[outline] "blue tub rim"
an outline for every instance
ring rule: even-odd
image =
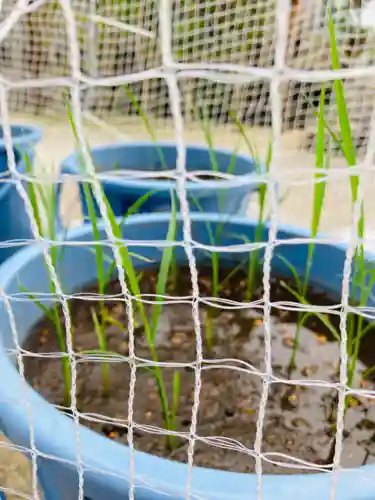
[[[202,190],[208,191],[238,187],[243,187],[257,183],[267,173],[263,162],[259,162],[259,173],[256,172],[255,167],[253,171],[247,174],[234,175],[232,179],[223,179],[216,181],[211,181],[205,180],[200,182],[186,181],[185,186],[186,190],[190,193],[198,192]],[[123,178],[119,179],[114,177],[113,179],[106,179],[100,180],[104,188],[110,186],[116,189],[130,188],[135,190],[160,191],[170,192],[175,186],[175,181],[159,180],[151,179]],[[156,145],[161,148],[177,148],[176,143],[172,141],[136,141],[132,142],[119,142],[88,148],[91,153],[108,149],[112,150],[129,147],[151,147],[155,148]],[[73,174],[78,176],[82,175],[77,165],[77,152],[73,152],[62,161],[60,165],[60,174]],[[227,148],[216,148],[212,148],[215,152],[231,156],[234,154],[240,159],[254,165],[256,161],[248,154],[240,153],[236,153]],[[208,146],[193,143],[186,146],[186,150],[190,149],[209,150]]]
[[[12,143],[13,147],[19,146],[18,147],[29,144],[37,144],[42,139],[43,133],[43,129],[35,125],[27,124],[11,124],[10,127],[11,131]],[[0,137],[0,147],[5,147],[5,141],[3,137]],[[20,134],[14,134],[15,129],[20,129]],[[4,129],[0,126],[0,130]]]
[[[63,415],[34,390],[31,386],[20,383],[19,373],[0,344],[0,379],[8,381],[1,390],[0,408],[6,400],[17,401],[24,400],[26,395],[30,405],[38,408],[34,435],[39,437],[39,442],[45,443],[40,448],[48,448],[48,457],[57,456],[61,464],[76,469],[77,465],[75,424],[70,417]],[[79,428],[80,444],[80,457],[85,466],[85,480],[94,480],[102,484],[117,481],[125,488],[129,484],[126,469],[129,465],[129,452],[128,447],[108,439],[83,426]],[[193,486],[191,499],[202,498],[209,500],[241,500],[258,498],[256,492],[258,483],[256,474],[249,474],[208,469],[193,466]],[[187,465],[136,451],[134,455],[137,477],[144,478],[147,486],[136,484],[136,489],[151,491],[144,498],[156,500],[170,494],[177,500],[185,498],[183,493],[185,484]],[[335,472],[286,475],[262,475],[264,500],[279,498],[287,500],[297,493],[312,491],[314,495],[307,498],[320,498],[334,479]],[[339,475],[340,493],[336,495],[337,500],[373,500],[373,484],[353,483],[358,472],[366,472],[370,477],[375,475],[375,465],[371,464],[352,469],[346,469]],[[21,250],[0,267],[0,288],[5,290],[18,271],[35,258],[44,249],[43,242]],[[224,222],[246,225],[255,225],[256,221],[241,217],[231,217],[230,221],[220,214],[209,214],[193,213],[191,219],[198,222]],[[125,225],[155,222],[169,223],[170,215],[166,213],[138,214],[130,216]],[[12,403],[7,406],[12,414],[12,424],[22,419],[25,429],[29,424],[24,408]],[[280,225],[278,229],[305,238],[309,237],[309,231],[289,225]],[[78,238],[91,231],[90,225],[83,225],[69,230],[69,239]],[[375,253],[365,252],[365,260],[375,262]],[[346,252],[347,244],[326,243]],[[110,475],[99,473],[108,470],[108,459],[111,464]],[[102,220],[97,225],[100,231],[104,230],[104,224]],[[158,492],[163,492],[161,497],[153,491],[157,488]],[[326,239],[322,233],[321,238]]]
[[[23,179],[14,179],[13,181],[7,182],[0,182],[0,204],[11,188],[13,187],[16,189],[17,182],[22,185]],[[26,166],[24,154],[16,149],[14,150],[16,163],[16,169],[18,173],[22,175],[26,173]],[[29,151],[27,152],[29,159],[30,163],[33,164],[35,157],[35,151]],[[1,177],[4,179],[12,179],[12,175],[10,172],[6,177]]]

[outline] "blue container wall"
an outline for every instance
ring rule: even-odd
[[[20,124],[18,125],[11,125],[11,132],[13,147],[24,153],[29,151],[33,151],[36,145],[41,139],[43,134],[42,129],[33,125]],[[5,147],[4,132],[3,127],[0,126],[0,150],[5,152]]]
[[[232,152],[218,149],[211,152],[208,147],[190,146],[186,149],[186,168],[188,172],[205,171],[216,172],[238,176],[248,176],[242,185],[229,185],[226,179],[218,180],[210,176],[210,182],[202,181],[190,181],[186,182],[187,192],[187,198],[190,212],[200,212],[223,213],[232,215],[246,212],[249,194],[257,189],[259,185],[259,181],[256,176],[257,167],[251,157],[242,155],[236,155]],[[95,148],[91,150],[92,161],[97,172],[136,170],[144,172],[156,172],[160,174],[164,170],[176,169],[177,151],[175,145],[159,143],[158,147],[153,143],[137,143],[135,144],[118,144]],[[153,192],[152,196],[139,208],[139,213],[169,212],[171,208],[171,189],[176,189],[176,183],[172,181],[140,178],[136,179],[117,175],[115,180],[107,179],[102,181],[104,192],[116,216],[123,216],[138,199],[148,193]],[[74,154],[64,160],[61,170],[63,174],[81,174],[83,166],[78,156]],[[88,210],[81,182],[80,191],[83,215],[88,217]],[[96,215],[100,217],[100,212],[95,202]],[[177,210],[181,209],[177,198]]]
[[[23,246],[19,244],[23,240],[29,240],[33,239],[29,218],[26,212],[24,203],[14,183],[1,181],[0,186],[0,206],[1,210],[0,229],[0,263],[7,259]],[[10,126],[17,170],[20,172],[25,172],[25,156],[32,165],[35,156],[35,146],[41,139],[43,134],[42,129],[33,125],[20,124]],[[8,160],[4,138],[4,132],[3,127],[0,127],[0,177],[2,180],[7,178],[11,179],[8,166]],[[9,246],[9,241],[18,240],[18,245]],[[22,182],[24,189],[28,189],[27,183]]]
[[[204,190],[199,193],[187,197],[190,212],[199,212],[222,213],[233,215],[246,212],[247,206],[247,198],[242,196],[242,188],[229,188],[227,192],[205,195]],[[132,205],[138,201],[140,197],[147,194],[147,189],[140,193],[131,190],[121,189],[116,186],[105,184],[103,186],[104,193],[115,215],[120,216],[126,215]],[[137,213],[144,213],[171,212],[171,193],[153,192],[147,200],[141,206]],[[88,209],[82,185],[80,185],[80,194],[83,217],[88,220]],[[94,201],[95,212],[98,218],[101,216],[98,204]],[[180,201],[175,191],[176,208],[180,212]]]
[[[7,380],[7,384],[0,384],[0,400],[1,428],[14,443],[30,449],[30,425],[34,430],[35,447],[42,453],[38,458],[38,474],[47,500],[78,499],[77,445],[77,428],[70,418],[61,414],[44,400],[29,385],[25,388],[16,369],[10,362],[8,349],[15,346],[8,314],[0,300],[0,379]],[[135,499],[142,500],[186,499],[186,484],[187,468],[185,464],[166,460],[136,451],[131,455],[127,447],[108,439],[85,428],[81,428],[79,447],[84,473],[84,490],[87,500],[118,500],[128,497],[130,488],[128,470],[133,459],[135,474]],[[192,474],[191,498],[203,498],[207,500],[258,500],[258,479],[256,474],[240,474],[195,467]],[[332,487],[332,473],[280,475],[263,475],[262,500],[291,499],[313,500],[330,498]],[[49,291],[50,278],[46,269],[41,247],[25,250],[4,265],[0,273],[0,287],[9,295],[19,292],[20,282],[36,294]],[[244,235],[253,242],[257,226],[249,220],[234,218],[224,227],[225,218],[212,214],[192,214],[192,239],[202,245],[210,244],[211,233],[220,234],[219,244],[227,247],[239,244],[236,235]],[[315,249],[311,271],[311,281],[327,292],[340,297],[347,248],[322,242]],[[97,279],[97,269],[91,243],[85,245],[67,245],[57,268],[58,275],[63,277],[65,293],[70,293]],[[292,242],[281,245],[280,240],[300,239],[308,236],[307,232],[285,227],[279,227],[271,264],[273,271],[282,274],[291,272],[284,259],[294,267],[302,279],[308,254],[308,243]],[[335,500],[373,500],[375,466],[371,465],[341,472],[337,477]],[[129,218],[123,229],[123,238],[136,241],[165,240],[170,219],[169,214],[158,214],[154,216],[143,215]],[[14,301],[12,307],[16,320],[20,342],[24,341],[33,325],[44,314],[33,301]],[[87,225],[68,233],[65,238],[80,242],[93,242],[92,231]],[[135,245],[130,250],[148,259],[160,260],[161,252],[157,247]],[[224,263],[235,267],[248,253],[232,252],[218,252]],[[176,254],[179,261],[186,263],[186,255],[182,247],[178,247]],[[208,258],[203,249],[196,250],[197,263]],[[183,235],[182,220],[178,218],[177,240],[181,240]],[[366,263],[373,268],[375,256],[366,254]],[[25,389],[29,407],[29,412],[18,402],[25,399]],[[106,238],[102,222],[99,226],[101,240]],[[370,293],[367,306],[374,307],[374,296]],[[135,265],[141,269],[145,265],[141,259],[135,259]],[[264,228],[261,240],[268,241],[268,229]],[[105,254],[111,256],[111,249],[105,246]]]
[[[23,247],[22,240],[32,240],[33,236],[30,224],[30,220],[25,208],[24,203],[19,193],[15,184],[11,180],[11,176],[7,175],[8,167],[7,155],[5,151],[0,149],[0,174],[2,179],[8,178],[10,182],[0,182],[0,208],[1,212],[0,229],[0,263],[1,263]],[[15,153],[17,168],[19,172],[25,172],[25,166],[20,153],[16,151]],[[30,161],[33,161],[35,155],[34,152],[29,152]],[[28,189],[26,182],[22,182],[24,189]],[[13,241],[13,245],[9,246],[11,241]]]

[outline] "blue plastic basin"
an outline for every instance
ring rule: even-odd
[[[25,244],[29,241],[34,239],[31,228],[29,217],[25,209],[24,203],[11,176],[7,174],[8,166],[7,155],[5,151],[0,149],[0,211],[1,215],[0,232],[0,263],[11,256]],[[15,150],[16,165],[18,173],[25,173],[26,169],[25,163],[20,152]],[[31,164],[35,156],[34,150],[27,150]],[[28,182],[21,182],[22,186],[27,192],[28,186]]]
[[[36,145],[42,138],[43,133],[41,128],[33,125],[19,124],[17,125],[11,125],[12,146],[23,152],[35,150],[34,149]],[[0,150],[5,150],[5,146],[4,135],[3,127],[0,126]]]
[[[23,382],[7,349],[15,347],[8,313],[2,300],[0,306],[1,341],[0,348],[0,408],[2,430],[11,441],[30,450],[31,445],[30,426],[34,429],[33,436],[35,449],[40,453],[37,460],[39,479],[47,500],[78,499],[78,464],[84,471],[84,497],[90,500],[121,500],[128,497],[129,487],[130,453],[127,447],[104,437],[84,427],[77,427],[73,420],[59,412],[28,385]],[[140,500],[182,500],[186,498],[187,465],[159,458],[140,452],[134,452],[135,499]],[[256,474],[241,474],[195,467],[192,474],[191,499],[222,500],[258,500],[258,480]],[[20,283],[35,294],[49,292],[50,288],[41,246],[35,246],[24,249],[0,266],[0,288],[9,296],[20,291]],[[65,246],[59,265],[58,273],[63,279],[65,293],[69,293],[96,280],[95,256],[89,242],[94,239],[88,224],[68,232],[67,239],[82,244]],[[328,472],[319,474],[281,475],[267,475],[262,478],[262,500],[290,499],[313,500],[329,498],[334,474]],[[310,275],[312,283],[340,297],[346,248],[322,242],[316,246]],[[335,500],[373,500],[375,495],[375,466],[371,465],[338,472]],[[123,234],[126,239],[140,241],[165,240],[170,216],[165,214],[131,216],[123,227]],[[41,310],[25,297],[23,301],[19,298],[11,302],[20,343],[24,342],[31,327],[43,316]],[[255,224],[245,219],[234,217],[223,228],[219,245],[238,245],[237,235],[245,235],[250,241],[254,239]],[[213,230],[226,219],[218,215],[195,214],[191,215],[193,240],[206,245],[210,243],[209,227]],[[308,245],[299,242],[276,246],[274,252],[285,257],[302,276],[305,268]],[[278,229],[277,241],[307,237],[306,233],[298,229],[283,226]],[[161,253],[156,244],[148,247],[132,246],[131,251],[152,259],[160,260]],[[245,254],[220,252],[223,265],[235,266]],[[272,262],[273,271],[284,275],[290,272],[283,260],[275,257]],[[182,263],[186,257],[183,248],[177,247],[176,257]],[[365,260],[374,266],[375,256],[367,254]],[[99,223],[100,239],[106,239],[102,223]],[[205,253],[196,250],[197,261],[203,260]],[[182,238],[181,224],[179,219],[178,240]],[[262,239],[267,240],[269,231],[265,228]],[[145,266],[144,260],[137,260],[139,266]],[[106,246],[105,253],[110,256],[110,249]]]
[[[201,211],[215,213],[242,214],[246,213],[250,193],[258,188],[259,180],[256,170],[256,165],[251,157],[239,154],[234,157],[234,152],[220,149],[214,149],[216,162],[215,167],[220,173],[231,173],[237,177],[232,180],[220,180],[188,181],[186,186],[190,211]],[[122,171],[136,170],[146,172],[161,172],[164,168],[171,169],[176,168],[177,152],[176,145],[169,143],[158,143],[158,147],[152,142],[125,143],[92,148],[91,152],[92,160],[97,172],[103,174],[109,171]],[[170,192],[176,185],[175,180],[165,180],[133,178],[122,176],[102,181],[102,185],[107,198],[116,216],[124,215],[130,207],[140,196],[153,192],[153,194],[140,209],[139,213],[151,213],[163,211],[170,211]],[[189,172],[205,170],[213,171],[209,147],[200,146],[188,146],[186,150],[186,167]],[[74,153],[62,162],[61,169],[62,174],[82,175],[82,160]],[[80,186],[83,216],[87,218],[88,212],[82,187]],[[260,173],[264,173],[263,167],[259,166]],[[96,207],[97,215],[101,215],[98,207]],[[161,151],[165,164],[160,158]]]
[[[22,246],[22,241],[33,239],[29,218],[25,210],[24,203],[17,189],[15,184],[11,182],[12,178],[9,172],[7,155],[5,145],[3,128],[0,126],[0,207],[1,213],[0,236],[0,263],[8,258]],[[17,169],[21,173],[25,173],[26,166],[24,160],[27,154],[31,165],[35,157],[35,147],[42,137],[42,130],[38,127],[31,125],[18,124],[20,125],[11,125],[11,133]],[[27,190],[27,183],[22,183],[23,187]]]

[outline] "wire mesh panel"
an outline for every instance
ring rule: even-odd
[[[27,458],[26,487],[19,488],[0,475],[2,491],[22,498],[71,499],[264,499],[280,498],[366,500],[374,496],[375,429],[373,361],[375,258],[365,245],[374,183],[373,37],[371,5],[280,0],[249,2],[241,1],[33,1],[1,3],[0,156],[0,201],[4,215],[0,231],[0,428],[5,437],[0,446],[0,473],[13,452],[21,452]],[[58,182],[38,173],[33,163],[39,134],[9,126],[19,111],[52,116],[52,121],[65,123],[59,142],[68,142],[70,156],[63,162]],[[77,180],[84,222],[74,229],[64,227],[58,212],[62,185],[71,178]],[[110,145],[91,146],[83,120],[88,117],[94,122],[127,122],[130,140],[116,145],[109,129]],[[300,193],[289,205],[290,220],[302,210],[309,214],[304,228],[282,224],[283,199],[288,188]],[[350,229],[344,237],[320,237],[321,226],[331,217],[333,227],[344,216]],[[165,123],[172,124],[173,143],[156,141]],[[191,145],[188,130],[200,130],[204,145]],[[143,128],[149,141],[135,141],[137,127]],[[233,139],[232,149],[222,149],[227,137]],[[291,140],[298,133],[302,139],[297,148]]]

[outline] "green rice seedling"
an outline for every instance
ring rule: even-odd
[[[158,363],[158,359],[157,350],[155,344],[155,337],[157,332],[162,306],[159,302],[154,304],[151,316],[151,321],[148,319],[145,307],[140,299],[141,293],[138,276],[134,268],[132,256],[127,246],[121,243],[122,237],[122,228],[117,221],[112,209],[105,195],[103,188],[99,182],[99,190],[107,210],[108,218],[118,251],[120,256],[122,268],[124,269],[128,287],[136,301],[136,305],[145,334],[152,360],[156,364],[149,370],[155,378],[161,403],[162,413],[165,426],[167,430],[172,431],[176,421],[176,406],[179,397],[174,393],[172,407],[170,408],[161,369]],[[171,242],[170,246],[165,247],[163,251],[157,279],[156,290],[157,295],[164,295],[166,290],[168,278],[173,257],[173,248],[172,243],[175,241],[177,224],[175,195],[171,192],[171,216],[166,239]],[[78,144],[78,135],[70,109],[68,108],[68,113],[76,143]],[[173,448],[174,442],[173,436],[168,434],[166,443],[168,448]],[[179,375],[175,375],[174,380],[174,392],[179,388]],[[92,223],[96,225],[96,215],[91,211]],[[99,238],[98,231],[96,237]],[[103,259],[100,263],[102,266]]]
[[[350,119],[346,103],[343,84],[340,79],[336,79],[334,82],[341,139],[340,145],[349,168],[355,166],[357,163],[356,149],[353,140]],[[357,290],[359,290],[360,299],[359,300],[360,306],[365,305],[364,297],[366,286],[366,275],[364,251],[364,246],[361,242],[356,248],[353,261],[354,269],[354,274],[359,278],[353,280],[353,294],[357,296]],[[341,69],[338,50],[336,41],[334,21],[329,10],[329,30],[331,49],[332,68],[335,70]],[[360,347],[361,335],[356,333],[354,343],[354,351],[351,363],[348,368],[348,384],[352,383]],[[353,209],[358,200],[359,174],[350,176],[351,199]],[[357,237],[362,242],[365,235],[365,214],[363,201],[361,201],[360,208],[360,215],[357,226]],[[358,328],[360,332],[362,330],[363,316],[360,316],[358,320]],[[347,341],[351,344],[352,340],[353,331]]]
[[[94,200],[92,189],[89,183],[83,181],[82,186],[84,195],[88,210],[88,220],[92,225],[94,241],[100,242],[100,240],[95,209]],[[100,296],[104,296],[105,288],[108,282],[105,278],[105,267],[103,246],[99,243],[95,245],[94,253],[95,251],[98,285],[98,292]],[[122,217],[120,224],[121,228],[122,226],[130,215],[138,213],[144,203],[156,192],[150,191],[137,199]],[[106,321],[113,324],[113,318],[110,318],[102,300],[100,302],[100,312],[101,322]],[[78,141],[78,136],[77,132],[70,108],[67,106],[68,117],[74,136]],[[78,153],[78,160],[82,171],[85,171],[84,159],[80,153]]]
[[[325,156],[325,140],[326,132],[324,118],[325,88],[323,83],[321,90],[319,110],[318,115],[316,149],[315,154],[315,176],[310,236],[311,240],[316,239],[319,230],[321,217],[323,209],[326,189],[326,177],[324,172],[329,169],[330,161],[330,152]],[[284,263],[288,266],[293,275],[295,280],[297,296],[301,299],[306,306],[305,300],[310,279],[310,275],[315,247],[315,241],[310,241],[308,247],[306,265],[304,273],[303,281],[300,280],[294,268],[283,258]],[[293,340],[291,356],[288,367],[288,374],[290,377],[295,367],[296,357],[300,342],[300,337],[303,325],[311,314],[307,313],[298,312],[296,324],[296,332]],[[283,281],[283,285],[290,293],[290,288]]]
[[[100,296],[103,297],[107,285],[111,279],[115,270],[115,262],[104,254],[102,245],[100,245],[100,241],[92,196],[89,187],[85,184],[85,193],[88,209],[91,216],[93,230],[94,240],[99,242],[93,250],[96,257],[96,263],[99,292]],[[95,317],[92,315],[95,332],[99,341],[99,350],[94,350],[80,351],[80,354],[105,354],[107,351],[106,327],[109,323],[125,330],[125,326],[110,315],[102,297],[99,302],[99,319],[95,312]],[[43,226],[41,218],[38,200],[42,200],[43,207],[50,223],[48,225],[48,233],[54,237],[54,214],[55,212],[47,202],[46,196],[38,185],[31,185],[29,194],[33,208],[34,214],[41,232],[43,230]],[[20,284],[20,289],[28,294],[28,297],[38,306],[54,325],[56,330],[58,340],[59,348],[62,352],[66,352],[65,339],[65,335],[61,324],[58,305],[55,303],[51,310],[35,298],[32,293]],[[64,403],[69,405],[70,397],[70,371],[69,360],[66,356],[62,358],[65,392]],[[134,203],[123,217],[120,226],[124,223],[127,217],[133,213],[136,213],[151,193],[140,198]],[[109,365],[104,362],[102,372],[104,393],[108,392],[108,383]],[[62,252],[51,251],[53,258],[54,266],[62,256]],[[150,260],[133,253],[130,253],[131,257],[137,258],[145,261],[149,264]],[[107,271],[105,269],[105,262],[109,260],[109,267]],[[54,290],[51,283],[51,291]],[[51,206],[54,207],[54,200]],[[52,250],[56,250],[53,246]]]
[[[162,150],[157,144],[157,138],[149,119],[138,102],[135,96],[128,86],[123,86],[128,98],[135,108],[144,125],[147,132],[155,144],[157,149],[157,153],[163,168],[167,171],[168,167]],[[209,122],[207,118],[202,118],[200,114],[196,113],[197,118],[200,122],[209,151],[210,163],[213,172],[219,172],[219,167],[215,152],[212,134],[209,126]],[[214,297],[218,296],[219,272],[218,257],[216,252],[212,252],[211,256],[212,268],[212,294]],[[177,278],[177,268],[176,261],[173,257],[171,266],[170,281],[172,289],[175,289]],[[213,339],[212,327],[213,328],[212,322],[213,318],[211,317],[214,312],[210,308],[207,318],[207,339]],[[235,168],[237,149],[232,154],[226,173],[231,174]],[[224,193],[220,191],[218,195],[218,212],[222,211]],[[197,197],[192,197],[190,201],[197,207],[199,211],[204,212]],[[218,241],[224,224],[219,224],[217,228],[216,239],[212,238],[211,241]],[[211,341],[209,340],[207,346],[211,346]]]
[[[96,335],[98,340],[99,348],[100,352],[106,354],[108,350],[107,347],[107,337],[104,326],[99,320],[95,310],[91,307],[91,314],[93,322]],[[109,364],[104,362],[101,364],[102,374],[102,378],[103,388],[104,394],[108,395],[110,388]]]
[[[158,144],[158,140],[150,121],[147,115],[143,110],[136,98],[134,94],[126,84],[124,88],[126,94],[129,100],[135,108],[138,115],[141,119],[143,123],[148,134],[154,143],[156,148],[157,154],[163,170],[168,170],[168,165],[165,158],[162,148]],[[169,281],[172,289],[175,289],[177,280],[177,268],[175,259],[173,257],[171,265],[171,269],[169,277]],[[173,252],[175,251],[173,248]]]
[[[158,357],[155,345],[155,338],[157,331],[162,306],[159,302],[153,306],[153,311],[150,324],[143,304],[139,299],[141,293],[136,273],[127,247],[118,242],[122,239],[121,229],[118,224],[108,201],[103,196],[108,212],[108,216],[112,231],[117,241],[116,245],[118,248],[122,264],[132,295],[137,299],[136,304],[144,329],[151,357],[155,365],[151,370],[157,384],[162,410],[163,417],[166,429],[173,430],[173,424],[175,417],[173,410],[170,412],[165,386],[160,366],[158,366]],[[164,249],[162,257],[157,280],[156,291],[157,295],[164,295],[166,290],[168,275],[173,256],[172,247],[169,246]],[[172,194],[172,206],[171,217],[167,236],[167,240],[171,242],[175,241],[176,229],[176,214],[174,197]],[[173,436],[167,435],[167,448],[173,448]]]
[[[324,162],[325,151],[324,142],[326,129],[342,152],[349,168],[355,166],[357,162],[356,151],[352,136],[351,125],[346,103],[342,81],[338,79],[334,83],[340,132],[340,137],[335,134],[327,123],[324,116],[324,86],[322,90],[320,100],[320,107],[318,115],[318,124],[316,154],[316,167],[313,212],[311,227],[311,237],[315,238],[318,232],[326,187],[326,181],[322,179],[323,175],[323,169],[329,169],[329,155]],[[372,329],[375,323],[364,324],[364,316],[348,313],[347,324],[348,385],[352,386],[356,370],[361,342],[366,334]],[[366,268],[363,243],[356,246],[353,262],[352,295],[359,298],[359,307],[365,307],[372,291],[375,280],[375,270]],[[296,285],[295,290],[284,282],[283,286],[303,304],[308,305],[306,295],[315,245],[312,241],[309,245],[305,274],[302,286],[298,276],[294,274]],[[300,315],[297,326],[297,331],[311,314],[316,316],[328,329],[336,340],[340,340],[340,334],[337,328],[325,316],[314,311]],[[335,27],[329,11],[329,29],[331,45],[332,69],[341,69],[335,35]],[[351,175],[350,180],[352,208],[358,202],[359,175]],[[360,215],[357,227],[357,238],[363,242],[365,227],[365,215],[363,202],[360,204]],[[298,342],[295,343],[291,359],[291,365],[294,363]],[[291,266],[286,262],[292,271]]]
[[[249,256],[240,263],[220,282],[219,275],[219,258],[218,253],[214,251],[210,252],[210,256],[212,271],[212,293],[213,297],[218,297],[228,281],[247,264],[247,280],[245,296],[247,301],[251,301],[257,278],[261,272],[261,268],[258,249],[251,252]],[[265,212],[268,186],[267,182],[262,182],[258,188],[259,210],[257,224],[254,238],[256,243],[260,242],[267,219]],[[244,128],[235,115],[230,115],[239,130],[241,138],[243,138],[254,161],[256,173],[260,176],[262,172],[260,157],[256,148],[252,144],[247,135]],[[205,337],[207,346],[210,350],[214,344],[213,321],[215,314],[215,310],[209,310],[205,322]],[[221,234],[225,226],[225,218],[223,223],[217,225],[215,235],[209,223],[206,223],[210,244],[214,246],[219,244]],[[272,157],[272,142],[270,141],[267,149],[265,163],[265,171],[268,175]],[[214,155],[212,137],[207,126],[203,124],[206,140],[211,150],[211,154]],[[231,235],[245,243],[252,243],[245,235]],[[228,170],[232,172],[235,164],[237,149],[232,157]],[[193,200],[199,211],[204,212],[197,199]]]
[[[326,189],[326,175],[324,171],[328,171],[330,164],[330,156],[329,152],[326,158],[325,153],[325,132],[324,117],[325,89],[323,83],[321,90],[317,129],[317,136],[315,158],[315,175],[312,216],[310,232],[311,239],[316,239],[319,230],[321,217],[323,209]],[[303,285],[303,295],[306,295],[308,285],[315,246],[315,242],[310,242],[308,248],[308,253]]]
[[[171,420],[171,425],[172,429],[176,429],[177,427],[177,415],[179,406],[180,396],[180,373],[181,372],[177,371],[174,373],[173,384],[173,399],[172,403]],[[172,446],[174,442],[174,440],[173,439],[172,442]]]
[[[32,209],[34,218],[37,224],[39,234],[45,235],[43,218],[39,202],[41,202],[44,213],[47,217],[47,236],[52,240],[56,239],[55,229],[56,197],[54,185],[50,185],[50,191],[49,196],[44,191],[42,186],[30,182],[28,188],[28,194]],[[50,310],[34,297],[32,293],[19,283],[20,289],[28,294],[29,299],[33,301],[44,313],[56,327],[56,331],[59,348],[62,353],[67,353],[67,348],[66,335],[70,335],[73,338],[72,332],[64,332],[60,321],[59,308],[57,303],[54,304],[51,310]],[[62,355],[62,372],[64,383],[64,404],[70,407],[71,399],[70,389],[71,387],[71,372],[69,359],[67,355]],[[50,247],[50,252],[52,264],[56,270],[59,260],[59,256],[58,249],[53,243]],[[33,171],[28,153],[26,151],[24,158],[27,174],[32,175]],[[50,294],[56,295],[56,288],[51,277],[50,277]],[[47,274],[50,274],[50,268],[46,265]]]
[[[265,205],[267,197],[268,183],[264,182],[259,184],[258,192],[259,206],[258,219],[255,234],[255,243],[259,242],[264,229],[265,221]],[[245,297],[247,301],[251,301],[256,278],[259,259],[259,251],[255,250],[250,253],[248,262],[247,285]],[[244,140],[251,155],[254,161],[255,168],[258,175],[261,175],[261,164],[258,153],[256,149],[248,138],[243,126],[234,114],[232,118],[238,129],[241,136]],[[269,175],[269,171],[272,158],[272,141],[269,141],[266,157],[265,166],[266,175]]]
[[[348,385],[352,386],[358,362],[359,350],[357,347],[368,333],[375,327],[375,321],[371,321],[365,324],[365,318],[362,314],[358,316],[356,313],[348,312],[347,325],[348,341],[347,345],[348,363]],[[299,277],[294,267],[282,256],[278,256],[288,267],[293,275],[295,286],[293,287],[287,284],[284,281],[280,284],[295,297],[297,301],[306,306],[313,306],[303,294],[303,282]],[[304,322],[310,317],[316,317],[326,328],[336,341],[340,341],[340,332],[338,326],[333,324],[327,315],[314,310],[310,310],[304,313]],[[366,283],[362,294],[363,304],[365,306],[368,300],[373,296],[372,291],[375,284],[375,270],[372,266],[365,269],[365,275]],[[364,372],[364,376],[367,376],[375,370],[375,368],[370,368]],[[358,274],[354,274],[353,281],[358,278]],[[353,366],[353,373],[349,372]]]
[[[256,283],[256,279],[262,270],[259,264],[259,250],[254,250],[249,257],[245,259],[240,263],[220,282],[219,275],[219,258],[218,253],[214,251],[210,252],[211,265],[212,269],[212,293],[213,297],[218,297],[228,281],[247,263],[247,283],[245,296],[247,301],[251,300],[252,294]],[[260,185],[258,193],[259,197],[259,210],[258,221],[255,232],[255,242],[260,242],[266,220],[265,215],[265,206],[267,191],[267,184],[265,183]],[[215,314],[215,310],[208,310],[205,325],[206,325],[205,336],[207,346],[210,350],[214,344],[213,321]],[[217,226],[215,235],[210,224],[206,223],[207,232],[209,237],[210,244],[214,246],[219,244],[221,234],[225,226],[225,220]],[[260,161],[256,149],[252,147],[251,143],[247,137],[241,123],[237,121],[237,125],[241,133],[245,138],[257,169],[257,173],[261,174]],[[267,151],[266,164],[266,172],[269,172],[269,168],[272,157],[272,144],[270,143]],[[246,243],[251,243],[249,239],[243,235],[231,235]],[[196,198],[194,202],[202,213],[203,211]]]
[[[215,152],[213,140],[209,125],[208,118],[202,118],[197,114],[200,118],[201,126],[209,149],[210,163],[214,172],[219,172],[219,167]],[[210,251],[211,268],[212,272],[211,277],[212,281],[211,286],[211,295],[215,298],[219,296],[219,257],[216,251]],[[213,322],[216,315],[216,309],[210,307],[207,311],[205,326],[205,338],[207,347],[210,351],[213,347],[214,341]],[[221,234],[225,224],[225,220],[216,226],[215,235],[210,224],[206,222],[206,227],[211,246],[219,245]],[[235,166],[237,150],[235,150],[231,156],[227,171],[228,174],[232,174]],[[218,194],[218,213],[222,212],[225,193],[221,191]],[[204,211],[197,197],[192,197],[191,201],[202,214]],[[227,214],[226,218],[229,218],[231,214]]]
[[[106,287],[108,283],[105,272],[105,263],[103,247],[99,242],[95,246],[94,252],[96,259],[96,263],[98,274],[98,292],[100,296],[104,295]],[[93,236],[95,241],[100,241],[94,205],[92,190],[88,183],[83,183],[84,196],[88,207],[89,219],[93,229]],[[131,206],[123,216],[119,226],[122,227],[126,220],[130,215],[138,213],[144,203],[152,196],[153,192],[149,192],[137,199]],[[109,316],[107,308],[105,306],[103,299],[99,301],[100,307],[100,314],[101,322],[108,322],[113,324],[114,319]]]

